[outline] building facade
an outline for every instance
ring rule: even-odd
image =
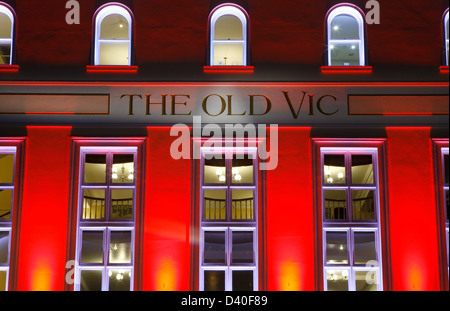
[[[198,0],[55,1],[0,0],[0,290],[15,291],[53,290],[61,291],[448,291],[449,114],[449,17],[447,0],[348,1]]]

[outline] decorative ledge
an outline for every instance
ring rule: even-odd
[[[89,73],[137,73],[139,67],[135,66],[113,66],[93,65],[89,65],[87,66],[86,67],[86,71]]]
[[[254,66],[204,66],[203,69],[204,73],[254,73]]]
[[[350,73],[360,73],[365,74],[372,73],[374,67],[370,66],[322,66],[321,69],[322,73],[343,73],[341,74]]]
[[[0,65],[0,73],[4,72],[7,73],[17,73],[19,70],[19,66],[17,65]]]
[[[449,74],[449,66],[440,66],[440,72],[444,74]]]

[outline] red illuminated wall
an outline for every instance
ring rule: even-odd
[[[51,290],[55,291],[64,290],[66,254],[68,238],[68,221],[70,154],[70,137],[71,127],[31,127],[27,127],[28,135],[26,146],[24,179],[19,236],[19,255],[17,273],[17,290]]]
[[[310,128],[285,129],[279,128],[279,157],[277,170],[268,171],[267,178],[267,221],[267,268],[268,290],[293,290],[298,291],[315,290],[315,273],[316,265],[314,256],[315,252],[314,229],[312,167]]]
[[[387,128],[388,142],[388,185],[390,245],[390,260],[392,289],[397,291],[428,290],[440,290],[439,256],[437,220],[436,209],[432,149],[432,143],[430,137],[430,128]]]

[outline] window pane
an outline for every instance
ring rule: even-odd
[[[347,39],[360,39],[359,32],[359,25],[357,20],[353,16],[345,14],[336,16],[331,23],[331,29],[329,30],[331,33],[331,39],[338,39],[342,40]]]
[[[7,277],[7,271],[0,271],[0,292],[6,291]]]
[[[83,199],[83,208],[82,219],[88,220],[89,219],[103,219],[105,215],[105,189],[85,189]]]
[[[111,231],[110,236],[109,262],[113,264],[131,264],[131,247],[132,233],[129,231]]]
[[[376,253],[375,238],[375,232],[354,232],[354,242],[355,264],[366,265],[370,261],[376,261],[377,259]]]
[[[226,175],[225,160],[224,155],[217,155],[217,157],[210,159],[205,158],[204,171],[204,183],[210,184],[215,184],[219,183],[222,184],[226,183]],[[213,155],[208,155],[211,157]]]
[[[236,264],[253,263],[254,261],[254,253],[253,236],[253,232],[246,232],[234,231],[232,234],[232,264]]]
[[[348,291],[348,272],[347,270],[339,271],[332,270],[328,270],[327,273],[327,290],[330,291]]]
[[[10,220],[11,218],[11,211],[12,203],[13,191],[11,190],[4,190],[0,189],[0,221],[3,220]]]
[[[10,18],[4,13],[0,13],[0,38],[3,39],[11,39],[12,27],[12,23]]]
[[[204,190],[204,207],[203,205],[204,213],[204,220],[226,220],[226,190]]]
[[[133,219],[133,203],[134,191],[131,189],[112,189],[111,192],[112,201],[111,204],[111,219]]]
[[[331,66],[360,66],[359,47],[359,42],[345,42],[333,41],[329,43],[329,47],[331,55]]]
[[[113,156],[112,177],[112,183],[133,183],[134,179],[135,170],[134,165],[134,154],[116,154]]]
[[[125,66],[129,65],[129,43],[102,42],[100,42],[99,65],[121,65]]]
[[[214,43],[214,65],[221,66],[221,65],[236,66],[243,66],[243,43]]]
[[[124,270],[122,269],[118,270],[109,270],[109,291],[130,291],[131,270],[127,269]]]
[[[449,221],[449,209],[450,211],[449,204],[450,199],[449,196],[449,190],[446,190],[445,192],[446,208],[446,221]]]
[[[101,24],[100,39],[129,39],[129,25],[127,19],[123,16],[119,14],[112,14],[107,16],[103,19]]]
[[[449,155],[447,154],[445,155],[444,156],[444,180],[445,184],[449,184]]]
[[[243,40],[243,27],[242,23],[239,18],[233,15],[224,15],[217,20],[215,24],[215,34],[214,39],[219,40]]]
[[[233,291],[253,291],[253,271],[234,271],[232,272],[233,282]]]
[[[234,189],[232,192],[232,219],[235,220],[237,219],[242,220],[250,220],[254,219],[254,199],[253,201],[254,194],[253,190],[238,190]]]
[[[352,190],[353,206],[353,220],[375,220],[375,213],[374,194],[374,190]]]
[[[102,271],[100,270],[82,270],[81,273],[80,290],[83,291],[101,291],[102,289]]]
[[[103,263],[103,231],[83,231],[82,236],[81,264],[82,263],[98,264]]]
[[[341,184],[346,182],[345,169],[345,155],[335,155],[325,154],[324,157],[324,169],[323,167],[324,175],[324,184]]]
[[[226,244],[225,232],[205,231],[204,234],[204,263],[211,264],[226,264],[226,257],[225,242]]]
[[[347,236],[347,232],[326,232],[326,264],[348,264]]]
[[[87,183],[106,183],[106,154],[87,154],[85,159],[85,163],[84,182]]]
[[[9,65],[11,62],[11,43],[7,42],[9,43],[0,43],[0,64],[5,64]]]
[[[252,184],[254,183],[253,168],[253,160],[249,154],[239,154],[233,156],[232,167],[232,183],[241,183]]]
[[[0,184],[12,184],[13,182],[14,162],[14,155],[12,154],[0,154]]]
[[[378,276],[376,271],[356,271],[355,273],[356,285],[356,291],[377,291],[377,282]]]
[[[0,264],[8,264],[9,262],[9,231],[0,231]]]
[[[207,291],[224,291],[225,289],[225,271],[205,271],[204,274],[204,290]]]
[[[373,175],[373,170],[372,155],[352,155],[352,184],[374,184]]]
[[[345,190],[324,190],[325,202],[324,206],[325,210],[325,216],[324,214],[326,220],[347,220],[347,211],[346,194]]]

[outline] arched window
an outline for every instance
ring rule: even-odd
[[[449,52],[449,10],[447,9],[445,14],[444,17],[444,36],[445,54],[445,65],[448,66],[449,66],[449,61],[450,57]]]
[[[248,16],[244,9],[234,4],[225,4],[216,8],[210,15],[210,66],[247,66],[248,59],[247,55],[248,35]]]
[[[120,4],[106,4],[97,11],[95,19],[95,42],[94,65],[116,65],[127,66],[131,65],[133,20],[129,9]]]
[[[12,63],[13,48],[14,32],[14,15],[11,8],[5,4],[0,3],[0,65],[11,65]]]
[[[327,34],[328,66],[366,66],[364,19],[363,13],[355,7],[348,5],[338,5],[331,9],[327,18]]]

